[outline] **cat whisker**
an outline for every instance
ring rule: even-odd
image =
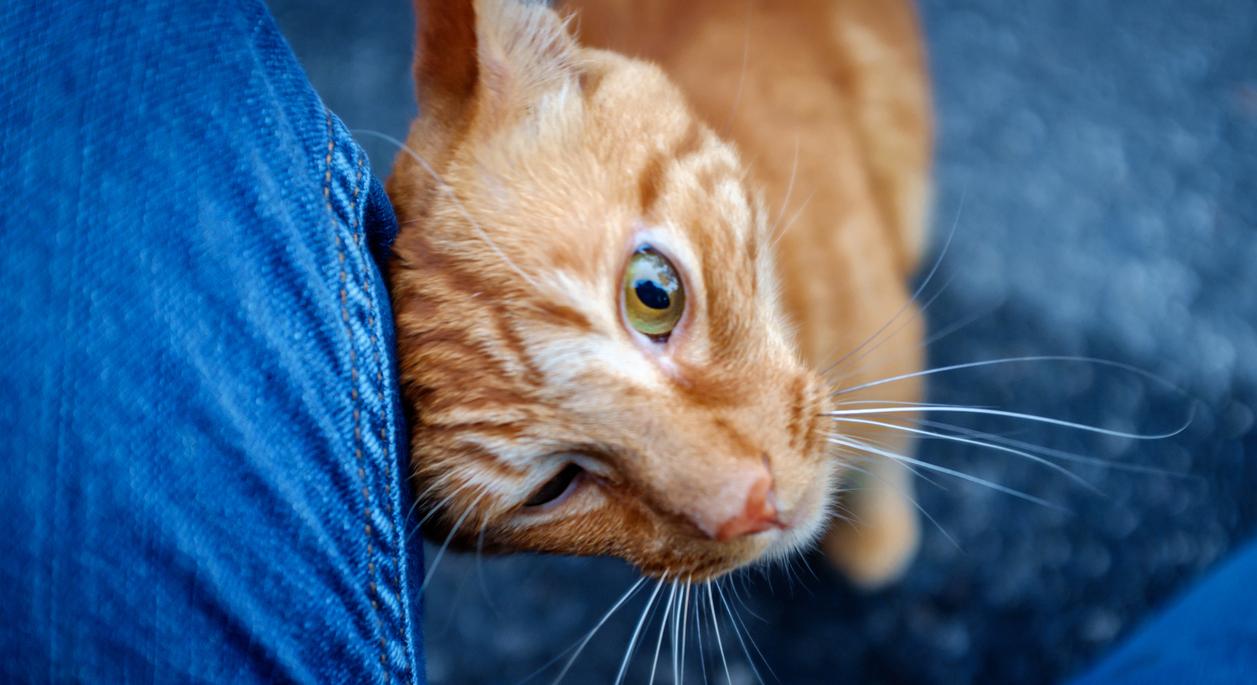
[[[746,18],[742,58],[742,62],[737,86],[727,121],[725,123],[723,137],[727,137],[736,115],[742,95],[747,71],[749,64],[749,48],[751,33],[751,1],[747,0],[746,5]]]
[[[957,549],[963,549],[956,539],[920,504],[918,500],[907,491],[900,491],[917,511],[924,517]],[[947,490],[942,484],[922,474],[912,466],[905,464],[906,468],[916,476],[943,490]],[[885,479],[881,478],[873,471],[848,464],[845,468],[851,468],[888,486]],[[853,512],[848,512],[849,516],[842,517],[853,525],[858,525],[858,521]],[[869,455],[856,455],[863,458]]]
[[[827,376],[835,368],[839,366],[866,347],[883,334],[919,297],[935,276],[949,250],[956,233],[967,198],[967,190],[962,196],[948,236],[926,277],[909,298],[883,325],[856,347],[828,366],[820,375]]]
[[[579,643],[574,652],[551,685],[557,685],[567,674],[583,650],[601,628],[621,606],[637,593],[647,579],[642,577],[632,584],[628,590],[613,605]],[[548,668],[549,664],[542,669]]]
[[[674,580],[671,584],[671,588],[662,614],[660,628],[652,661],[650,676],[648,683],[653,685],[664,634],[670,622],[671,612],[677,588],[677,584]]]
[[[799,555],[799,557],[801,564],[809,573],[812,577],[814,581],[820,582],[820,578],[817,574],[810,561],[805,555]],[[810,595],[814,596],[814,593],[805,584],[805,589],[808,589]]]
[[[680,682],[680,672],[678,664],[678,660],[680,653],[679,631],[681,620],[681,607],[684,602],[684,596],[683,585],[678,590],[677,602],[672,619],[670,632],[671,640],[671,653],[673,673],[672,683],[675,685]]]
[[[1058,472],[1089,490],[1098,494],[1102,494],[1100,490],[1087,480],[1060,465],[1029,452],[1010,447],[974,439],[915,428],[898,424],[868,419],[841,417],[833,417],[834,421],[854,424],[875,426],[923,437],[946,440],[951,442],[979,447],[1022,457]]]
[[[792,557],[782,557],[779,560],[780,567],[784,570],[787,581],[787,589],[789,596],[794,597],[798,580],[794,573],[792,562]]]
[[[424,524],[434,516],[443,512],[457,498],[465,492],[477,488],[478,484],[471,482],[465,482],[455,488],[453,492],[439,501],[433,504],[431,508],[419,521],[415,523],[413,529],[407,534],[406,543],[410,542],[414,534],[421,532]],[[412,505],[411,514],[413,514],[414,509],[423,503],[424,499],[416,498],[416,503]],[[477,498],[477,503],[488,493],[486,492]],[[436,483],[428,490],[430,491],[436,488]]]
[[[690,592],[692,585],[692,579],[687,579],[685,585],[680,627],[680,664],[681,668],[680,673],[680,679],[677,685],[682,685],[684,681],[685,669],[685,660],[688,632],[687,634],[690,603]]]
[[[1114,368],[1134,374],[1154,382],[1186,397],[1187,393],[1160,376],[1131,365],[1111,360],[1093,357],[1060,355],[1033,355],[1027,356],[1009,357],[948,365],[926,369],[921,371],[896,375],[859,384],[834,391],[830,396],[835,397],[904,380],[930,376],[962,370],[1014,364],[1054,362],[1083,363]]]
[[[968,316],[945,326],[930,335],[919,346],[920,350],[926,348],[948,337],[999,310],[1006,303],[1006,298],[1001,296],[995,303]]]
[[[943,491],[947,491],[947,487],[937,480],[923,473],[918,469],[910,465],[905,465],[906,469],[915,477]],[[881,481],[872,471],[861,467],[852,462],[847,462],[844,467]],[[847,451],[846,454],[856,460],[866,463],[873,458],[869,455],[856,452]],[[862,438],[867,443],[885,449],[892,449],[889,445],[881,441],[874,440],[870,438]]]
[[[422,492],[416,494],[404,520],[409,520],[432,493],[438,487],[439,483],[433,483]],[[415,524],[415,529],[418,530],[431,514],[431,511]],[[413,473],[412,478],[419,474]]]
[[[637,623],[628,645],[614,684],[621,685],[627,672],[630,661],[640,635],[658,595],[666,582],[666,577],[660,579],[656,584],[655,589],[650,596]]]
[[[957,275],[952,273],[935,292],[906,318],[899,322],[899,325],[889,331],[882,340],[857,354],[848,355],[848,363],[853,366],[845,373],[834,379],[835,383],[842,381],[865,367],[857,363],[879,350],[882,346],[894,338],[906,326],[916,319],[921,319],[938,298],[945,293]]]
[[[368,129],[353,129],[351,133],[370,135],[393,144],[402,152],[414,159],[434,181],[438,190],[451,200],[465,220],[474,228],[478,235],[495,254],[509,267],[534,288],[539,288],[538,284],[506,255],[490,237],[480,224],[471,215],[453,189],[435,170],[428,161],[400,140],[381,132]]]
[[[1069,512],[1062,507],[1041,498],[959,471],[913,458],[887,450],[877,448],[849,436],[831,434],[827,439],[832,443],[842,445],[904,463],[908,463],[987,487],[997,491],[1059,511]]]
[[[706,585],[706,593],[711,615],[713,631],[716,637],[718,649],[726,677],[726,681],[728,685],[732,685],[733,682],[728,665],[718,624],[718,620],[716,612],[711,584],[709,581]]]
[[[798,163],[801,146],[801,139],[796,131],[794,146],[794,150],[792,158],[791,171],[781,208],[770,232],[770,235],[775,235],[776,229],[784,215],[791,199],[794,186],[797,176]]]
[[[1176,471],[1138,464],[1128,464],[1047,447],[994,434],[945,423],[921,419],[917,419],[917,423],[942,430],[950,430],[960,434],[1035,452],[1045,456],[1065,461],[1100,466],[1110,469],[1152,475],[1180,478],[1193,478],[1191,475]]]
[[[452,527],[441,547],[426,570],[425,577],[419,589],[419,593],[421,596],[434,577],[438,566],[458,530],[470,514],[474,512],[479,504],[489,493],[485,492],[479,495],[472,503],[468,505]]]
[[[730,623],[733,629],[735,635],[741,647],[747,662],[760,685],[764,685],[764,681],[755,663],[754,659],[747,648],[747,644],[742,635],[742,631],[739,627],[740,620],[726,598],[718,579],[715,583],[717,593],[726,612],[730,617]]]
[[[794,150],[790,175],[782,204],[777,216],[768,232],[769,236],[774,236],[769,246],[775,245],[777,241],[777,229],[787,210],[792,194],[796,179],[801,140],[796,132]]]
[[[731,584],[731,592],[741,607],[754,618],[761,622],[767,623],[767,620],[765,619],[749,607],[738,591],[736,584]],[[741,577],[744,583],[746,582],[746,574],[741,574]],[[745,583],[743,588],[746,589]]]
[[[797,586],[807,593],[810,596],[814,596],[814,593],[801,572],[797,569],[800,567],[808,571],[811,576],[815,579],[815,573],[808,565],[803,555],[789,555],[789,564]]]
[[[703,637],[704,612],[702,611],[701,590],[696,594],[695,611],[695,633],[697,640],[697,652],[704,685],[710,685],[707,669],[707,651],[704,646]]]
[[[433,504],[427,513],[417,521],[409,532],[406,537],[407,544],[412,540],[414,535],[421,532],[423,526],[428,520],[441,511],[453,501],[462,491],[470,488],[472,484],[468,483],[461,486],[448,496]],[[417,497],[415,502],[412,506],[410,513],[407,518],[413,515],[415,509],[422,505],[423,500]]]
[[[937,404],[924,404],[917,406],[894,406],[830,411],[822,414],[835,419],[851,416],[930,412],[984,415],[1023,420],[1036,423],[1040,423],[1113,437],[1137,440],[1158,440],[1173,437],[1183,432],[1190,425],[1191,417],[1186,423],[1172,431],[1161,433],[1147,434],[1108,429],[1096,426],[1020,412],[959,405]]]
[[[770,249],[775,248],[776,244],[784,237],[809,205],[815,194],[813,191],[804,200],[795,211],[791,214],[789,218],[782,226],[779,232],[778,231],[770,244]]]
[[[854,524],[857,524],[857,518],[851,510],[839,502],[836,501],[829,504],[827,508],[828,519],[833,520],[838,520]]]
[[[853,405],[874,406],[902,406],[922,408],[933,406],[940,403],[894,400],[858,399],[860,400],[841,400],[832,403],[836,406],[849,406]],[[968,405],[976,408],[987,409],[996,409],[999,407],[992,405]]]
[[[500,617],[501,613],[491,598],[488,589],[488,585],[485,578],[483,560],[483,549],[485,537],[488,527],[482,526],[477,537],[476,554],[476,565],[478,581],[482,595],[486,602],[486,604],[494,614]]]

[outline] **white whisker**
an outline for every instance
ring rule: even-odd
[[[959,221],[967,199],[967,190],[961,200],[949,234],[939,254],[927,275],[911,296],[883,325],[856,347],[831,364],[821,373],[826,377],[835,368],[874,341],[906,311],[913,302],[915,302],[932,280],[942,263],[956,234]]]
[[[427,569],[424,580],[419,589],[419,593],[421,596],[435,576],[435,572],[449,545],[462,524],[484,498],[489,493],[483,493],[474,500],[467,507],[454,524],[431,564]]]
[[[776,235],[776,230],[784,216],[792,196],[794,185],[796,180],[801,140],[799,134],[796,132],[794,144],[794,150],[790,174],[783,200],[776,219],[769,233],[771,235]]]
[[[733,681],[729,669],[718,624],[713,595],[710,581],[706,585],[708,604],[710,608],[713,628],[725,673],[726,677],[726,681],[728,685],[733,685]]]
[[[905,490],[899,490],[913,506],[918,511],[954,546],[958,549],[963,549],[960,545],[922,505]],[[919,473],[912,465],[904,464],[905,468],[909,469],[916,477],[921,478],[941,489],[945,489],[941,484]],[[881,482],[888,487],[891,487],[885,480],[876,475],[875,471],[847,465],[847,468],[853,468],[870,477]],[[853,525],[857,523],[853,513],[848,519]]]
[[[724,596],[719,580],[714,582],[717,593],[726,612],[730,617],[730,624],[742,650],[747,663],[760,685],[763,685],[763,680],[759,673],[755,663],[747,647],[737,623],[732,615],[733,612]]]
[[[638,639],[650,611],[666,580],[661,578],[657,584],[655,589],[650,596],[637,623],[627,648],[615,681],[615,685],[620,685],[623,681],[628,669],[629,663]]]
[[[465,483],[455,489],[452,493],[435,504],[432,507],[414,526],[414,531],[419,531],[426,522],[434,516],[445,510],[446,507],[463,492],[476,486],[472,483]]]
[[[974,368],[1022,363],[1043,362],[1064,362],[1085,363],[1116,368],[1145,378],[1176,391],[1181,394],[1186,394],[1168,381],[1154,374],[1134,366],[1115,361],[1093,357],[1058,355],[1037,355],[1031,356],[1010,357],[949,365],[911,373],[902,374],[860,384],[835,391],[830,396],[838,396],[903,380]]]
[[[575,651],[552,683],[552,685],[556,685],[563,679],[588,643],[617,610],[636,593],[647,580],[645,577],[638,579],[603,616],[579,643]]]
[[[352,133],[370,135],[384,140],[397,146],[399,150],[408,155],[417,162],[434,181],[438,189],[452,201],[461,215],[473,228],[490,249],[508,266],[527,282],[535,288],[539,288],[538,284],[506,255],[490,237],[480,224],[471,215],[453,189],[435,170],[430,163],[402,141],[381,132],[367,129],[354,129]]]
[[[1066,511],[1063,507],[1026,493],[952,469],[873,447],[848,436],[831,436],[827,439],[832,442],[861,450],[897,461],[904,462],[920,466],[929,470],[935,471],[990,488],[1055,510]]]
[[[691,579],[687,579],[683,595],[682,609],[680,629],[680,679],[677,685],[682,685],[684,681],[685,671],[685,663],[688,621],[689,616]]]
[[[945,423],[919,419],[917,423],[943,430],[950,430],[965,435],[1038,453],[1044,456],[1070,462],[1100,466],[1109,469],[1152,475],[1180,478],[1191,478],[1189,474],[1145,465],[1124,463],[1098,457],[1094,457],[1039,445],[986,432]]]
[[[679,662],[680,650],[679,631],[681,622],[680,618],[681,614],[681,606],[683,603],[684,592],[682,588],[678,588],[677,604],[674,609],[674,616],[672,617],[670,634],[672,643],[671,646],[671,653],[673,672],[673,685],[676,685],[680,679]]]
[[[911,465],[904,464],[904,467],[915,477],[943,491],[948,491],[946,485],[935,479],[921,472],[921,470]],[[872,472],[848,461],[843,467],[877,479]],[[873,456],[849,450],[843,453],[866,463],[871,460]],[[869,438],[861,438],[865,442],[884,449],[892,449],[887,443]]]
[[[848,416],[930,412],[974,414],[995,416],[1030,421],[1115,437],[1139,440],[1157,440],[1172,437],[1186,430],[1187,424],[1167,433],[1155,434],[1143,434],[1107,429],[1095,426],[1019,412],[973,407],[938,404],[926,404],[912,407],[897,407],[841,410],[823,413],[834,418]]]
[[[848,363],[855,365],[844,374],[836,378],[833,382],[837,382],[849,377],[864,367],[856,363],[877,351],[886,343],[893,339],[906,326],[916,319],[923,318],[926,312],[942,294],[944,294],[956,277],[953,273],[938,289],[907,318],[903,319],[895,328],[889,331],[881,341],[857,354],[848,356]]]
[[[500,617],[501,613],[490,596],[484,572],[483,559],[483,550],[485,535],[489,527],[482,526],[478,535],[476,550],[476,565],[478,581],[482,595],[486,602],[486,604],[494,614]]]
[[[1085,479],[1060,465],[1028,452],[1010,447],[998,445],[969,438],[946,434],[875,420],[844,417],[832,417],[835,421],[886,428],[924,437],[946,440],[957,443],[970,445],[1023,457],[1060,473],[1099,495],[1099,489]]]
[[[726,137],[732,125],[742,96],[749,60],[749,48],[751,33],[751,2],[748,0],[746,4],[746,21],[744,31],[744,40],[742,56],[742,62],[738,82],[728,118],[723,129]]]
[[[703,641],[703,628],[704,614],[701,610],[701,591],[696,600],[695,615],[695,633],[697,640],[697,653],[699,658],[700,670],[703,680],[704,685],[709,685],[710,683],[707,671],[707,655]]]
[[[789,219],[784,223],[770,244],[770,249],[775,248],[776,244],[784,237],[809,205],[815,194],[813,191],[803,201],[795,211],[791,214]]]
[[[998,310],[1004,305],[1005,300],[1002,296],[995,304],[957,321],[947,325],[933,333],[921,343],[920,348],[926,348],[986,317]]]
[[[664,634],[670,623],[670,618],[677,587],[676,581],[671,583],[671,587],[661,620],[660,629],[652,662],[650,676],[648,683],[653,684]]]

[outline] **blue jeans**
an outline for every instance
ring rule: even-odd
[[[1178,685],[1188,683],[1200,685],[1245,685],[1257,682],[1257,542],[1251,542],[1159,615],[1150,621],[1088,674],[1076,680],[1072,685]]]
[[[423,682],[418,599],[418,540],[407,537],[406,433],[399,404],[389,302],[378,263],[396,229],[390,206],[362,151],[316,96],[262,3],[255,0],[10,0],[0,4],[0,170],[4,174],[0,274],[0,682]]]

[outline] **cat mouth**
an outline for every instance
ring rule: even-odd
[[[712,581],[744,568],[785,559],[804,550],[814,542],[823,528],[827,517],[821,502],[824,493],[822,488],[812,488],[804,497],[777,525],[727,542],[704,540],[704,547],[715,545],[714,549],[709,548],[706,554],[694,554],[684,559],[673,558],[662,564],[638,566],[643,574],[654,578],[700,582]]]
[[[828,518],[825,504],[828,494],[828,487],[819,484],[808,488],[785,518],[784,524],[780,529],[772,531],[773,535],[770,543],[759,555],[759,559],[782,559],[806,549],[817,539],[823,529]]]

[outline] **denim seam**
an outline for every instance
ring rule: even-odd
[[[340,228],[331,198],[332,165],[335,148],[335,138],[331,114],[326,115],[328,140],[324,184],[324,198],[335,238],[338,256],[339,276],[339,295],[341,316],[349,342],[349,353],[351,376],[350,394],[352,403],[354,453],[358,477],[362,485],[364,526],[368,587],[371,594],[370,600],[380,641],[379,659],[383,680],[387,682],[391,680],[388,675],[386,648],[378,598],[378,587],[374,579],[376,566],[374,558],[374,537],[370,513],[371,494],[370,481],[366,472],[362,441],[360,394],[358,390],[358,377],[356,340],[350,320],[348,302],[348,275],[344,242],[340,234]],[[355,217],[361,177],[361,171],[355,182],[350,217]],[[357,242],[358,230],[354,221],[354,235]]]
[[[384,466],[388,465],[387,417],[385,407],[383,388],[383,370],[380,337],[376,329],[377,313],[375,294],[371,284],[370,266],[373,262],[364,245],[365,235],[362,216],[358,210],[357,199],[363,187],[363,182],[366,177],[366,161],[359,151],[353,204],[350,219],[353,230],[353,238],[360,262],[364,266],[360,286],[364,300],[367,304],[367,317],[368,341],[371,347],[373,363],[375,367],[375,385],[379,414],[380,451],[385,458]],[[389,561],[386,546],[389,528],[381,529],[377,527],[375,531],[380,538],[381,560],[374,567],[375,579],[372,586],[377,598],[387,593],[390,607],[401,605],[400,594],[387,566]],[[382,650],[388,650],[388,639],[385,634],[395,639],[395,648],[404,655],[407,651],[406,641],[399,630],[397,621],[390,624],[394,630],[388,631],[381,622],[380,646]],[[385,514],[384,521],[391,521],[394,513],[392,497],[391,479],[386,472],[382,477],[384,493],[383,508]],[[388,680],[393,680],[391,664],[385,664],[389,667]],[[401,660],[403,672],[407,671],[405,657]],[[378,615],[379,610],[378,601],[372,600]],[[394,541],[394,545],[400,550],[402,546]]]
[[[374,291],[371,285],[370,272],[362,274],[361,288],[368,306],[367,324],[375,372],[375,388],[379,414],[379,428],[378,435],[382,450],[387,457],[389,444],[387,426],[388,419],[384,389],[384,369],[380,335],[376,326],[378,313]],[[379,576],[385,590],[390,593],[394,605],[401,606],[400,593],[396,581],[397,573],[390,575],[382,564],[379,568]],[[363,217],[355,212],[352,219],[355,226],[354,239],[365,265],[372,264],[370,256],[363,248]],[[386,471],[383,478],[384,498],[384,511],[387,520],[392,521],[395,514],[391,480]],[[407,650],[407,643],[399,623],[394,623],[392,634],[404,654]],[[357,163],[358,171],[355,198],[365,175],[365,156],[359,156]],[[404,545],[394,541],[397,552],[396,558],[391,560],[400,570],[401,556]],[[403,660],[403,673],[407,670]],[[382,644],[385,637],[381,636]]]

